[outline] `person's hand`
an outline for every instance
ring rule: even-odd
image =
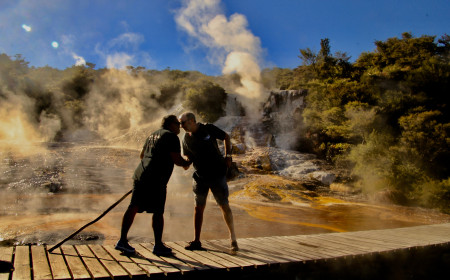
[[[188,158],[186,161],[187,161],[187,164],[183,166],[184,170],[188,170],[191,164],[192,164],[192,160],[191,162]]]

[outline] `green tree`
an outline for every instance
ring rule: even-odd
[[[355,177],[369,190],[389,189],[400,192],[410,201],[424,205],[444,205],[439,196],[448,197],[449,191],[448,184],[450,160],[449,130],[450,120],[448,106],[450,87],[450,39],[447,34],[437,41],[435,36],[423,36],[416,38],[409,33],[404,33],[401,38],[390,38],[385,41],[375,41],[376,51],[362,54],[352,66],[348,61],[348,57],[344,54],[330,55],[330,43],[327,39],[321,40],[321,49],[317,54],[308,49],[301,50],[302,65],[295,69],[295,77],[308,91],[303,117],[306,129],[313,138],[321,155],[334,162],[338,159],[349,162]]]
[[[186,91],[185,100],[183,103],[184,106],[192,110],[197,114],[204,120],[208,122],[214,122],[220,117],[225,115],[224,107],[226,103],[227,94],[223,88],[217,84],[211,82],[207,80],[200,80],[191,84],[186,87]]]
[[[327,80],[327,79],[331,81],[336,78],[350,78],[352,71],[352,66],[349,61],[350,57],[346,53],[342,52],[338,52],[333,56],[331,53],[330,39],[326,38],[321,40],[320,44],[321,46],[319,53],[314,52],[308,48],[299,50],[301,55],[298,57],[302,60],[303,66],[307,66],[307,68],[310,68],[315,75],[314,79],[315,78],[323,80]]]
[[[156,97],[157,102],[164,108],[168,109],[172,107],[175,103],[177,101],[177,97],[180,92],[182,88],[180,84],[172,81],[173,82],[168,82],[160,86],[160,95]]]
[[[413,112],[407,115],[400,117],[399,122],[402,129],[401,137],[399,141],[403,151],[416,161],[420,163],[420,168],[427,171],[427,173],[436,178],[443,179],[449,175],[450,157],[450,122],[441,122],[442,113],[438,111],[421,111],[420,108],[418,112]]]

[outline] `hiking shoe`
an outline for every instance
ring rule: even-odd
[[[237,242],[238,241],[232,241],[231,244],[231,251],[235,252],[239,250],[239,248]]]
[[[191,241],[191,243],[190,241],[186,247],[185,245],[185,249],[188,250],[201,250],[205,251],[206,249],[202,247],[201,242],[199,241]]]
[[[123,252],[124,253],[132,254],[135,253],[135,248],[134,248],[127,243],[129,242],[124,242],[120,240],[116,243],[115,248],[115,249]]]
[[[157,255],[158,256],[168,256],[172,255],[172,249],[166,246],[162,243],[160,244],[155,244],[153,248],[153,254]]]

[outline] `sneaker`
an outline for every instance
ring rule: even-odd
[[[235,252],[239,250],[239,248],[237,242],[238,241],[232,241],[231,244],[231,251]]]
[[[129,242],[124,242],[120,240],[116,243],[115,248],[115,249],[123,252],[124,253],[132,254],[135,253],[135,248],[134,248],[127,243]]]
[[[205,251],[206,249],[202,247],[202,245],[200,241],[191,241],[191,243],[190,241],[186,247],[185,245],[185,249],[188,250],[201,250]]]
[[[158,256],[168,256],[172,255],[172,249],[168,247],[167,247],[162,243],[160,244],[155,244],[153,248],[153,254],[157,255]]]

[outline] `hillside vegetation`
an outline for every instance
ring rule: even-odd
[[[361,54],[354,63],[349,62],[349,57],[344,53],[331,54],[328,38],[321,40],[320,51],[315,53],[309,49],[302,49],[299,56],[304,64],[293,70],[280,70],[277,81],[281,87],[287,89],[308,88],[307,104],[300,121],[304,124],[304,132],[313,143],[314,151],[335,164],[352,170],[354,184],[358,184],[368,191],[386,190],[399,193],[405,198],[403,202],[432,207],[436,207],[448,212],[450,208],[450,123],[448,102],[450,98],[450,38],[447,34],[438,40],[433,36],[424,36],[417,38],[408,33],[404,33],[401,38],[390,38],[384,42],[375,41],[376,51]]]

